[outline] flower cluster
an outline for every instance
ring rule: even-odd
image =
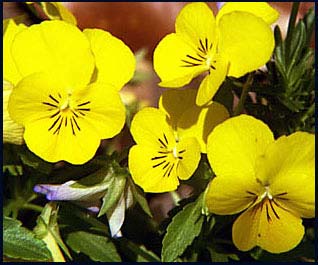
[[[206,74],[198,90],[196,101],[197,105],[203,105],[209,102],[213,97],[226,76],[239,77],[257,69],[263,65],[269,60],[274,48],[274,37],[269,25],[275,21],[278,17],[278,12],[265,3],[228,3],[223,6],[216,17],[205,3],[193,3],[185,6],[178,15],[175,26],[177,33],[172,33],[163,38],[157,47],[154,53],[154,68],[158,75],[162,81],[160,85],[164,87],[181,87],[187,84],[195,77],[205,72]]]
[[[91,210],[107,216],[112,236],[120,236],[126,210],[138,199],[134,183],[141,187],[144,192],[157,193],[176,191],[182,181],[190,180],[198,168],[202,157],[206,157],[215,176],[211,176],[205,187],[203,210],[207,209],[209,215],[228,215],[239,214],[232,227],[233,244],[240,250],[248,251],[257,246],[271,253],[285,252],[297,247],[304,235],[303,218],[313,218],[315,213],[314,170],[314,135],[299,131],[287,136],[282,136],[275,140],[273,133],[265,123],[247,114],[231,117],[233,110],[215,96],[227,77],[239,78],[258,69],[270,60],[275,44],[274,35],[270,25],[278,19],[278,12],[267,3],[224,3],[216,17],[206,3],[192,3],[185,6],[176,18],[175,32],[164,37],[156,47],[153,57],[154,69],[161,80],[159,85],[167,88],[159,98],[158,107],[145,107],[135,114],[130,125],[130,131],[135,143],[129,150],[128,167],[121,179],[112,168],[107,171],[102,182],[95,183],[95,176],[89,176],[90,185],[82,184],[80,180],[70,180],[62,184],[37,184],[33,191],[46,195],[47,200],[60,201],[73,201]],[[4,134],[4,140],[16,144],[25,143],[30,150],[45,161],[56,162],[63,160],[75,165],[84,164],[94,157],[102,139],[112,138],[121,131],[125,123],[125,107],[119,95],[121,88],[133,77],[136,62],[133,53],[121,40],[100,29],[78,29],[74,16],[69,16],[61,5],[54,3],[54,7],[62,12],[57,20],[47,21],[28,27],[10,20],[4,33],[4,81],[4,124],[11,132]],[[48,18],[55,18],[48,10],[49,5],[45,5]],[[189,82],[198,77],[199,85]],[[108,205],[107,199],[115,201]],[[119,161],[116,167],[122,169]]]

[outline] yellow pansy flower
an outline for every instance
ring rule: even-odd
[[[196,94],[196,89],[191,89],[181,90],[171,89],[163,92],[159,100],[159,109],[163,110],[168,115],[168,122],[180,137],[195,137],[198,141],[200,145],[202,153],[206,153],[206,147],[208,135],[210,134],[214,127],[230,117],[226,108],[221,104],[217,102],[211,102],[204,106],[198,106],[195,104]]]
[[[14,84],[9,80],[11,75],[14,75],[14,73],[10,74],[9,75],[7,70],[6,73],[9,79],[3,81],[3,143],[11,143],[20,145],[24,143],[23,137],[24,129],[23,127],[12,120],[8,112],[8,103]],[[16,35],[21,31],[27,27],[23,24],[16,25],[13,19],[9,19],[3,35],[3,51],[4,61],[9,63],[8,64],[6,69],[11,69],[9,70],[13,72],[17,70],[14,66],[14,62],[11,58],[10,48],[13,40]]]
[[[131,133],[136,143],[130,150],[128,158],[129,168],[133,179],[136,184],[143,188],[144,192],[164,192],[176,190],[179,184],[179,180],[185,180],[190,178],[196,169],[200,160],[200,146],[196,138],[190,137],[179,137],[174,131],[167,121],[167,115],[162,110],[150,107],[146,107],[137,113],[134,117],[131,124]]]
[[[93,157],[102,139],[110,138],[119,133],[125,123],[125,108],[120,98],[118,91],[133,75],[135,67],[135,60],[132,52],[124,43],[107,32],[97,29],[87,29],[82,32],[74,25],[61,21],[45,21],[40,24],[30,26],[15,36],[4,60],[4,78],[15,85],[9,100],[9,113],[12,119],[25,127],[24,139],[29,149],[46,161],[53,162],[64,160],[74,164],[83,164]]]
[[[233,224],[232,231],[233,241],[237,248],[243,251],[247,251],[258,246],[269,252],[278,253],[289,251],[298,245],[303,237],[304,231],[301,218],[311,218],[315,217],[314,156],[314,135],[304,132],[296,132],[288,136],[283,136],[275,140],[271,131],[263,122],[247,115],[241,115],[229,119],[215,128],[208,138],[207,152],[209,161],[216,175],[209,185],[206,195],[206,205],[210,212],[222,215],[236,214],[242,212]]]
[[[241,3],[243,4],[229,3],[225,4],[215,18],[210,8],[204,3],[192,3],[185,6],[176,18],[175,29],[176,33],[169,34],[162,39],[156,48],[154,54],[154,68],[161,80],[160,86],[167,87],[181,87],[187,84],[195,77],[203,73],[207,73],[200,85],[196,99],[196,104],[202,106],[210,101],[224,80],[226,76],[239,77],[257,69],[263,65],[269,60],[274,48],[274,36],[269,24],[275,21],[278,17],[278,13],[266,3]]]

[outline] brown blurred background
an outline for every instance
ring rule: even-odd
[[[187,2],[62,2],[75,16],[78,21],[78,26],[83,29],[91,27],[104,29],[110,32],[117,37],[122,39],[134,52],[141,48],[148,48],[148,58],[152,60],[152,54],[154,49],[157,44],[165,35],[174,31],[174,25],[176,16],[182,8]],[[281,27],[282,32],[286,32],[292,2],[269,2],[270,5],[279,11],[280,17],[277,23]],[[23,14],[24,11],[21,3],[13,2],[3,2],[3,17],[6,18]],[[302,17],[306,13],[308,9],[314,6],[314,2],[301,2],[298,17]],[[217,12],[216,2],[208,2],[215,15]]]

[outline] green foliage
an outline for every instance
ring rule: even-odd
[[[100,210],[98,216],[101,216],[108,212],[119,200],[124,191],[126,183],[126,181],[128,173],[126,170],[121,170],[121,173],[119,173],[115,174],[110,183],[108,188],[109,192],[106,193],[102,200],[103,202]]]
[[[310,46],[310,42],[314,27],[315,17],[314,10],[310,9],[304,18],[295,23],[299,7],[299,3],[294,3],[288,27],[287,35],[285,40],[283,40],[279,26],[276,26],[274,32],[276,44],[273,56],[273,60],[266,65],[268,72],[257,72],[250,90],[256,92],[257,98],[257,104],[249,102],[245,105],[249,113],[265,121],[278,136],[285,134],[289,134],[299,130],[314,132],[314,112],[315,108],[314,79],[315,70],[314,65],[314,51]]]
[[[182,211],[175,215],[168,227],[167,232],[163,240],[162,257],[162,261],[167,262],[176,261],[177,258],[182,255],[185,250],[193,241],[199,234],[203,223],[204,217],[201,212],[203,195],[201,195],[195,202],[187,204]]]
[[[19,221],[11,218],[5,217],[3,219],[3,254],[8,257],[32,261],[50,261],[52,258],[50,252],[47,248],[45,243],[41,240],[35,237],[35,234],[25,228],[21,226],[23,224]]]
[[[66,240],[67,244],[77,253],[82,253],[90,257],[92,261],[113,262],[117,262],[121,261],[121,259],[117,252],[116,248],[113,243],[109,238],[92,233],[84,231],[77,231],[69,234]]]

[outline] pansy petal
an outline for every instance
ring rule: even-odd
[[[164,37],[160,42],[156,48],[154,52],[154,69],[157,74],[160,78],[162,82],[158,85],[165,87],[180,87],[189,83],[193,78],[207,70],[208,68],[204,61],[196,61],[202,59],[193,60],[187,56],[196,56],[196,50],[195,50],[185,42],[176,34],[172,33]]]
[[[201,157],[201,149],[197,139],[193,138],[185,138],[180,140],[178,144],[178,156],[179,162],[177,166],[177,170],[178,178],[184,180],[189,179],[193,174],[197,168]]]
[[[125,115],[125,107],[121,100],[120,96],[116,88],[107,83],[96,82],[91,84],[84,89],[76,91],[75,90],[74,97],[78,99],[78,105],[77,109],[80,110],[82,109],[82,114],[86,109],[85,115],[83,118],[85,123],[87,123],[87,126],[94,128],[96,132],[98,132],[100,139],[105,139],[110,138],[114,136],[120,132],[124,125],[126,116]],[[88,102],[88,104],[82,105]]]
[[[166,114],[162,111],[158,109],[150,107],[146,107],[137,113],[134,117],[131,124],[131,132],[134,139],[138,144],[142,144],[156,148],[165,147],[173,147],[175,144],[175,140],[173,132],[166,120]]]
[[[225,59],[218,55],[217,54],[214,58],[215,60],[212,64],[213,68],[210,68],[209,73],[204,79],[201,83],[198,91],[196,99],[196,103],[198,106],[202,106],[206,104],[210,101],[211,101],[213,97],[225,79],[228,72],[229,66],[228,62]]]
[[[237,11],[241,11],[251,13],[256,16],[262,18],[265,22],[269,24],[269,25],[273,23],[278,19],[279,15],[279,13],[267,3],[265,2],[226,2],[222,7],[218,13],[217,17],[216,18],[217,22],[223,15],[233,12]]]
[[[234,224],[232,230],[233,242],[239,249],[245,251],[249,250],[255,246],[259,246],[265,250],[272,253],[277,253],[286,252],[296,247],[300,242],[304,234],[304,229],[300,217],[296,216],[289,212],[279,207],[275,206],[275,204],[269,200],[267,200],[261,205],[257,205],[240,215]]]
[[[240,215],[235,221],[232,227],[232,239],[234,244],[238,249],[242,251],[246,251],[250,250],[256,246],[257,246],[257,235],[261,216],[261,212],[256,206],[247,210]]]
[[[46,73],[35,73],[22,79],[12,91],[9,99],[8,108],[11,118],[15,121],[20,124],[25,124],[29,122],[34,120],[46,118],[50,116],[47,112],[47,110],[52,107],[44,103],[48,101],[49,104],[57,105],[57,103],[48,96],[57,97],[58,93],[64,90],[66,86],[63,81],[63,80],[56,76]]]
[[[100,143],[100,138],[98,134],[94,129],[94,128],[82,126],[84,124],[77,122],[81,129],[72,134],[71,125],[65,126],[65,119],[60,118],[54,129],[49,130],[54,122],[47,118],[45,119],[39,119],[26,124],[24,137],[27,145],[30,150],[43,159],[49,162],[57,162],[61,160],[64,160],[73,164],[83,164],[92,158],[95,154]],[[70,124],[70,119],[67,123]]]
[[[119,39],[113,36],[109,33],[105,31],[98,29],[85,29],[84,33],[89,41],[95,58],[97,70],[97,81],[102,82],[109,83],[117,87],[118,90],[122,88],[132,77],[134,73],[136,64],[134,55],[127,45],[126,45]]]
[[[173,167],[171,171],[169,177],[167,171],[171,170],[170,169],[172,164],[168,160],[162,159],[153,160],[152,158],[157,157],[157,150],[149,147],[138,145],[134,145],[130,150],[128,158],[129,168],[133,179],[136,184],[143,188],[144,192],[164,192],[176,190],[179,183],[176,173],[176,166]]]
[[[257,196],[262,188],[259,183],[257,183],[256,179],[250,178],[248,175],[245,179],[234,176],[228,177],[222,177],[217,176],[213,179],[209,185],[206,195],[206,205],[211,213],[215,213],[221,215],[227,215],[239,213],[247,208],[257,201]]]
[[[4,33],[3,38],[3,75],[4,79],[15,85],[22,77],[12,56],[11,47],[12,47],[12,43],[17,34],[28,27],[23,24],[16,25],[15,21],[13,19],[9,19],[8,24]]]
[[[283,136],[269,146],[262,161],[265,166],[260,168],[261,177],[264,182],[268,182],[273,196],[277,195],[277,199],[285,207],[295,212],[303,217],[312,218],[315,216],[315,135],[304,132],[297,132],[287,136]]]
[[[188,4],[181,10],[176,19],[176,31],[177,35],[184,39],[185,42],[193,46],[194,49],[198,49],[200,47],[207,50],[209,49],[210,45],[215,43],[215,19],[212,11],[206,3],[192,3]],[[200,40],[203,44],[203,47],[201,47]],[[206,39],[208,43],[206,45]]]
[[[198,141],[201,147],[201,152],[206,153],[207,138],[214,128],[216,126],[228,118],[229,118],[229,114],[226,108],[222,105],[216,102],[213,102],[208,105],[203,107],[198,107],[197,105],[193,105],[186,110],[180,118],[177,124],[178,134],[182,137],[195,137]]]
[[[257,169],[255,168],[256,158],[264,153],[267,146],[274,141],[273,134],[267,125],[251,116],[245,115],[241,115],[236,117],[231,118],[216,126],[208,138],[207,147],[207,153],[210,164],[217,177],[223,177],[239,179],[242,183],[247,181],[250,178],[255,179]]]
[[[195,89],[189,89],[191,88],[183,90],[175,89],[173,89],[165,90],[162,94],[159,100],[159,109],[163,110],[168,115],[170,120],[170,124],[175,127],[176,126],[178,121],[186,110],[194,106],[195,106],[195,100],[197,92]]]
[[[24,76],[37,72],[49,72],[53,75],[62,75],[64,79],[68,82],[70,87],[82,87],[86,85],[91,78],[94,68],[94,59],[90,49],[90,45],[84,34],[75,26],[63,21],[54,20],[56,21],[45,21],[40,24],[36,24],[31,26],[16,36],[12,46],[12,55],[21,74]]]
[[[265,21],[260,18],[255,16],[251,13],[236,11],[224,15],[220,18],[218,26],[220,32],[219,49],[222,54],[226,55],[230,62],[229,72],[228,75],[235,77],[240,77],[247,73],[255,70],[264,65],[270,58],[274,48],[274,35],[269,25]]]

